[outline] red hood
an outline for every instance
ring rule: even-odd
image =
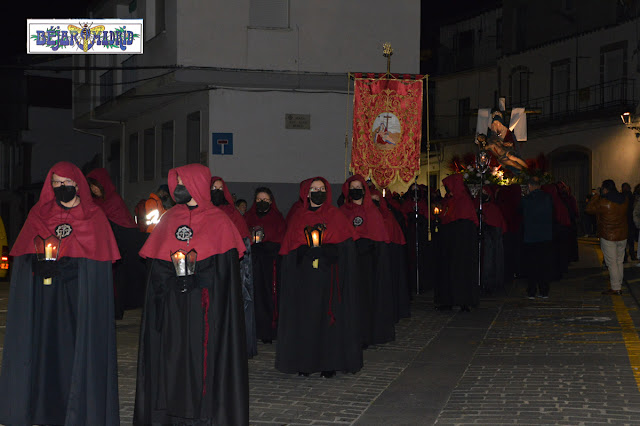
[[[367,208],[371,207],[375,207],[371,197],[370,190],[368,186],[366,181],[362,175],[358,174],[352,176],[345,181],[342,186],[342,195],[344,196],[345,204],[352,201],[349,196],[349,186],[351,182],[355,181],[359,181],[362,183],[364,190],[363,206]]]
[[[441,215],[442,224],[444,225],[459,220],[469,220],[478,225],[478,218],[473,200],[464,183],[462,174],[459,173],[448,176],[441,181],[448,190],[451,196],[442,202],[444,211]]]
[[[177,179],[179,175],[184,185],[187,189],[189,193],[199,206],[211,204],[210,191],[210,171],[208,167],[198,164],[191,164],[179,167],[170,170],[168,176],[168,184],[171,196],[174,197],[173,194],[178,183]]]
[[[101,261],[114,261],[120,258],[119,252],[109,223],[104,213],[93,201],[88,182],[78,167],[68,162],[58,162],[49,170],[38,201],[31,210],[25,223],[11,251],[12,257],[36,252],[33,240],[38,235],[45,238],[55,234],[55,230],[58,225],[67,224],[71,225],[72,230],[70,235],[61,241],[59,257],[72,257],[85,258]],[[57,204],[51,182],[54,173],[59,176],[71,179],[77,183],[77,194],[80,199],[80,204],[70,209],[64,209]]]
[[[102,186],[103,192],[103,197],[94,199],[94,201],[104,212],[109,220],[120,226],[128,228],[136,228],[137,226],[124,201],[116,191],[116,188],[111,179],[108,172],[105,168],[98,168],[90,172],[86,177],[94,179]]]
[[[180,249],[187,251],[195,249],[198,254],[197,259],[199,261],[218,254],[224,253],[234,248],[238,250],[239,256],[243,255],[245,247],[240,235],[226,214],[210,202],[210,187],[211,175],[208,167],[198,164],[191,164],[170,170],[168,174],[168,185],[172,195],[177,185],[177,176],[181,178],[188,191],[198,204],[197,208],[191,210],[184,204],[178,204],[167,211],[148,238],[140,253],[142,257],[171,261],[170,254]],[[189,240],[179,239],[176,230],[186,225],[193,230],[193,237]]]
[[[342,192],[346,202],[339,208],[352,223],[355,229],[355,239],[366,238],[375,241],[389,242],[389,236],[384,223],[384,220],[380,211],[374,204],[369,191],[370,191],[364,179],[361,175],[357,174],[349,178],[342,186]],[[362,205],[355,204],[349,197],[349,184],[354,181],[361,181],[365,192]]]
[[[214,176],[209,180],[209,184],[207,188],[207,192],[210,200],[210,192],[214,182],[218,180],[222,181],[225,199],[228,204],[217,206],[226,213],[236,226],[236,227],[242,238],[249,238],[250,235],[247,224],[243,216],[237,209],[233,201],[233,198],[224,179],[218,176]]]

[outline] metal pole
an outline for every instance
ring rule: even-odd
[[[414,204],[415,214],[415,232],[416,248],[415,246],[416,252],[416,295],[420,294],[419,271],[419,244],[418,219],[418,187],[417,178],[416,176],[414,186],[414,198],[415,206]]]
[[[484,167],[481,170],[481,181],[479,193],[479,217],[478,240],[478,266],[477,271],[478,281],[478,285],[482,290],[482,280],[481,275],[482,267],[481,269],[482,257],[482,250],[483,246],[482,242],[483,236],[482,232],[483,212],[483,199],[482,194],[484,179]]]

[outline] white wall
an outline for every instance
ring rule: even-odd
[[[33,143],[32,156],[32,164],[31,182],[42,182],[45,178],[52,165],[60,161],[69,161],[80,167],[92,160],[95,155],[102,152],[102,141],[100,137],[84,134],[73,130],[73,122],[71,110],[67,109],[35,107],[29,107],[29,130],[22,132],[22,140],[26,143]]]
[[[352,95],[347,101],[347,94],[275,92],[251,92],[224,90],[211,91],[210,126],[207,139],[210,146],[212,132],[226,132],[233,133],[234,156],[209,155],[209,163],[213,173],[223,176],[227,181],[298,183],[306,178],[321,175],[333,183],[343,182],[345,166],[345,124],[349,130],[349,142],[351,138]],[[285,129],[285,113],[311,114],[311,130]]]
[[[324,1],[290,0],[290,28],[282,30],[249,29],[249,0],[227,1],[218,0],[205,2],[193,0],[180,0],[177,15],[178,28],[177,43],[178,63],[186,65],[199,65],[217,67],[325,72],[341,72],[352,71],[385,72],[385,60],[382,56],[382,43],[389,42],[395,48],[391,71],[405,73],[419,73],[420,27],[420,2],[416,0],[400,0],[390,4],[384,0],[353,1],[328,0]]]

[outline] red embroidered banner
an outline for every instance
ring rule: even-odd
[[[356,78],[354,93],[354,112],[352,150],[350,170],[366,177],[370,177],[378,187],[385,188],[396,182],[409,185],[420,171],[420,150],[422,123],[423,80]]]

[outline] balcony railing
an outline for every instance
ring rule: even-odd
[[[596,111],[618,106],[627,106],[635,103],[635,79],[619,79],[599,84],[589,86],[575,90],[560,93],[545,97],[530,99],[526,104],[527,109],[540,109],[540,114],[531,114],[526,118],[531,122],[567,118],[583,112]]]
[[[638,101],[635,94],[635,79],[619,79],[578,89],[555,94],[551,96],[530,99],[522,105],[511,105],[525,107],[530,110],[539,110],[541,113],[527,114],[527,120],[529,124],[548,122],[552,120],[579,120],[586,113],[617,107],[635,107]],[[477,117],[475,114],[463,117],[438,115],[437,105],[435,112],[436,117],[432,125],[432,138],[437,139],[460,137],[468,135],[472,138],[475,130]],[[465,129],[469,129],[469,132],[460,132]],[[469,126],[461,122],[463,119]]]

